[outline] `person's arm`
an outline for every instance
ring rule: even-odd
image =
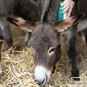
[[[71,13],[73,8],[78,1],[79,0],[65,0],[63,4],[62,3],[63,9],[63,13],[67,13],[68,18],[69,17]]]

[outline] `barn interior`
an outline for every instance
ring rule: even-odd
[[[1,59],[2,71],[2,76],[0,78],[0,87],[40,87],[40,86],[36,84],[33,78],[33,74],[35,66],[34,63],[33,56],[34,56],[31,48],[26,45],[24,40],[25,38],[25,32],[22,31],[16,27],[12,25],[11,24],[11,29],[13,41],[13,46],[15,46],[8,49],[7,44],[4,42],[2,45]],[[62,36],[60,37],[61,43],[61,57],[59,62],[57,63],[55,72],[51,76],[50,80],[49,81],[44,87],[87,87],[87,47],[85,41],[84,35],[82,33],[78,36],[77,47],[78,51],[77,64],[78,67],[80,72],[80,77],[79,75],[80,81],[74,81],[72,76],[71,78],[71,67],[70,60],[67,54],[67,49],[68,45],[66,39]],[[82,0],[81,0],[82,2],[84,1]],[[83,8],[82,9],[83,11]]]

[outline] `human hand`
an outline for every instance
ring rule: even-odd
[[[62,3],[63,9],[63,13],[67,13],[68,18],[69,17],[71,13],[74,6],[75,6],[75,2],[71,0],[65,0],[63,4]]]

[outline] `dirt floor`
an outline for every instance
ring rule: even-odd
[[[34,82],[33,77],[34,66],[33,55],[32,50],[26,46],[26,44],[24,42],[24,37],[25,33],[20,30],[19,31],[16,27],[12,26],[12,32],[14,43],[14,47],[17,47],[15,48],[11,48],[8,50],[4,51],[7,46],[5,45],[7,44],[3,44],[2,51],[2,60],[1,62],[3,71],[2,76],[0,80],[0,87],[40,87]],[[55,73],[53,74],[52,75],[49,82],[44,86],[47,87],[87,87],[87,48],[85,44],[84,38],[82,37],[81,36],[79,40],[77,41],[79,41],[78,52],[77,64],[80,71],[80,81],[73,81],[73,79],[71,77],[71,68],[70,61],[68,57],[66,52],[67,50],[67,41],[66,43],[65,38],[61,37],[62,51],[62,55],[60,60],[57,64],[57,67]],[[11,54],[10,55],[10,50],[13,53]],[[15,50],[16,49],[18,50]]]

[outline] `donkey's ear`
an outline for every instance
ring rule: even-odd
[[[70,17],[68,18],[67,18],[62,21],[56,22],[54,26],[55,26],[55,30],[59,31],[57,32],[62,32],[68,30],[70,26],[71,27],[73,25],[76,19],[77,18]]]
[[[71,28],[68,27],[72,27],[70,26],[75,25],[83,19],[86,15],[87,14],[82,13],[74,17],[70,17],[65,19],[66,20],[60,21],[55,23],[55,30],[57,30],[59,32],[63,32]]]
[[[15,25],[21,29],[25,31],[32,32],[35,28],[35,22],[24,20],[24,19],[19,17],[17,18],[7,17],[6,20],[10,23]]]

